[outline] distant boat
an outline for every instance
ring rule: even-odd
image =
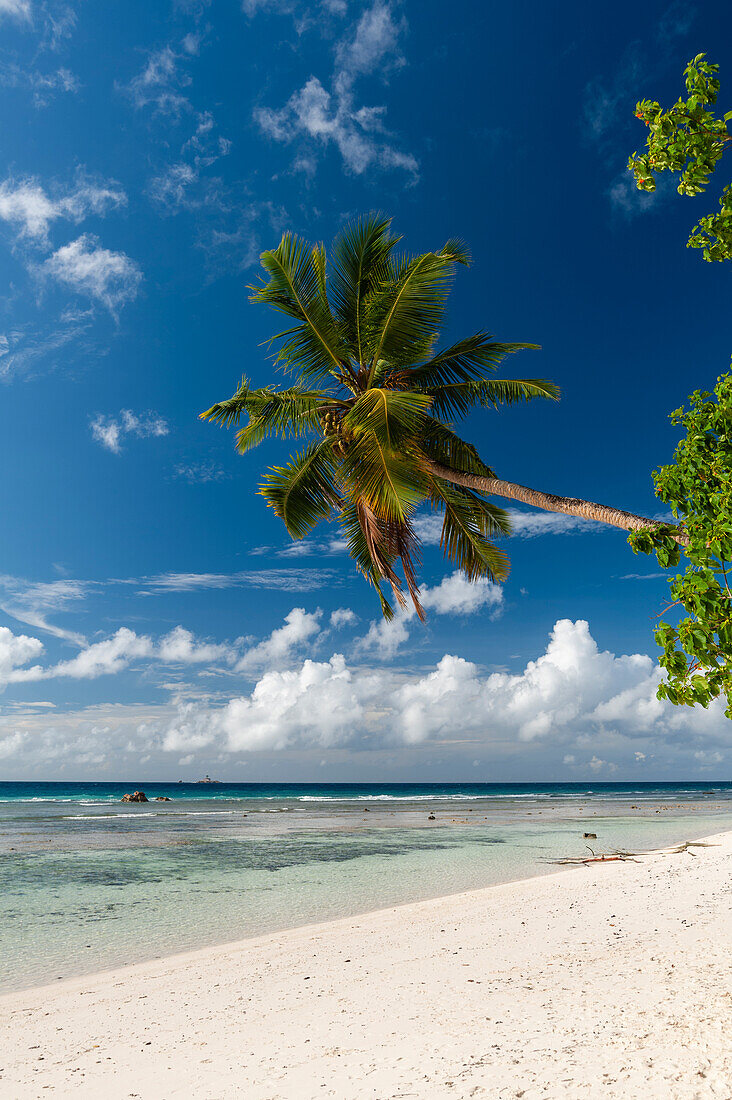
[[[220,783],[220,780],[211,779],[207,774],[204,778],[196,781],[198,783]]]

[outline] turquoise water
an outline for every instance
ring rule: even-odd
[[[204,946],[553,871],[552,858],[585,853],[587,842],[597,851],[651,848],[732,828],[732,783],[706,785],[632,785],[484,787],[230,787],[147,785],[148,797],[166,793],[173,801],[129,806],[118,801],[127,785],[0,785],[0,990],[21,988]],[[585,831],[597,832],[597,841],[582,838]]]

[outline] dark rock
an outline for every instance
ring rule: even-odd
[[[122,796],[122,802],[131,803],[131,802],[140,803],[148,802],[149,801],[146,795],[143,791],[136,791],[131,794],[128,793]]]
[[[585,832],[582,836],[586,839],[597,839],[597,834],[589,832]]]
[[[430,814],[427,819],[431,821],[436,820],[436,819],[434,814]]]
[[[158,801],[170,801],[171,799],[167,796],[156,796],[155,800]]]

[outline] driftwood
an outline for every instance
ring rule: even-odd
[[[711,843],[702,841],[696,842],[690,842],[688,841],[664,852],[664,854],[681,854],[685,852],[692,856],[696,856],[696,853],[691,850],[693,848],[699,848],[719,846]]]
[[[594,851],[588,846],[586,846],[591,855],[588,857],[563,857],[559,859],[547,861],[556,865],[585,865],[598,862],[611,862],[615,861],[632,862],[641,862],[635,857],[641,853],[635,853],[623,851],[615,851],[607,855],[596,855]]]
[[[605,863],[617,861],[641,863],[641,857],[652,853],[646,852],[630,852],[617,850],[607,855],[598,855],[586,844],[587,850],[591,853],[589,857],[566,857],[545,861],[555,865],[586,865],[601,862]],[[694,842],[687,841],[673,848],[663,850],[662,854],[667,855],[681,854],[685,852],[693,856],[697,854],[690,849],[717,846],[704,841]]]

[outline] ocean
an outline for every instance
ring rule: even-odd
[[[732,782],[543,784],[287,784],[163,783],[138,780],[133,783],[0,783],[0,992],[23,988],[219,943],[554,871],[553,860],[569,855],[655,848],[732,828]],[[123,793],[142,788],[151,801],[143,804],[121,803]]]

